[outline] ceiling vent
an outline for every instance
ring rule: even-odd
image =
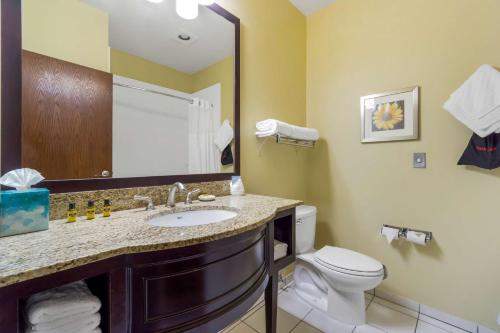
[[[192,33],[182,30],[177,30],[176,32],[172,34],[171,38],[175,40],[179,43],[185,46],[190,46],[196,42],[196,41],[200,38]]]

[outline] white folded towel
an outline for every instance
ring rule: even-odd
[[[95,313],[95,314],[83,316],[71,316],[50,322],[33,325],[29,326],[29,323],[27,323],[27,333],[56,333],[79,332],[92,332],[99,327],[101,321],[101,317],[99,313]]]
[[[79,330],[69,330],[64,331],[60,330],[54,331],[42,331],[44,332],[38,331],[32,331],[28,329],[27,328],[26,333],[102,333],[102,330],[98,327],[93,329],[87,330],[89,329]]]
[[[74,283],[66,285],[38,293],[30,297],[26,303],[26,313],[27,319],[31,325],[50,322],[59,319],[81,314],[88,314],[89,316],[99,311],[101,304],[100,300],[90,292],[86,284],[82,280]]]
[[[217,132],[216,135],[214,142],[218,148],[221,152],[231,143],[234,137],[234,131],[230,124],[229,120],[225,120]]]
[[[451,95],[448,101],[444,104],[444,108],[457,119],[481,137],[485,137],[493,133],[500,133],[500,72],[490,65],[482,65],[462,86]]]
[[[40,330],[35,331],[29,328],[25,330],[25,333],[100,333],[103,331],[98,327],[97,327],[93,329],[88,329],[76,330],[72,329],[68,330],[67,329],[55,330],[50,330],[38,331]]]
[[[289,138],[298,140],[317,141],[319,138],[319,133],[316,129],[310,128],[306,128],[293,125],[278,120],[272,119],[267,119],[256,124],[256,128],[257,130],[256,135],[259,137],[266,137],[276,135],[280,135]]]
[[[288,244],[278,241],[279,240],[274,240],[274,259],[275,261],[285,257],[287,254]]]

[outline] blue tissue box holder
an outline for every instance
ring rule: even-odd
[[[4,237],[19,234],[29,233],[38,231],[47,230],[49,225],[49,191],[46,189],[32,189],[24,191],[4,191],[0,192],[0,237]]]

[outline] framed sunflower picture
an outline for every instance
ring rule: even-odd
[[[419,86],[390,92],[388,92],[361,97],[361,142],[365,143],[376,142],[394,141],[415,140],[419,137]]]

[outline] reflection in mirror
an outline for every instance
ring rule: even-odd
[[[158,3],[141,0],[22,0],[23,48],[22,166],[37,169],[49,180],[101,178],[119,178],[200,174],[233,173],[235,91],[235,25],[207,7],[201,6],[198,18],[194,20],[184,20],[175,13],[175,1],[168,0]]]

